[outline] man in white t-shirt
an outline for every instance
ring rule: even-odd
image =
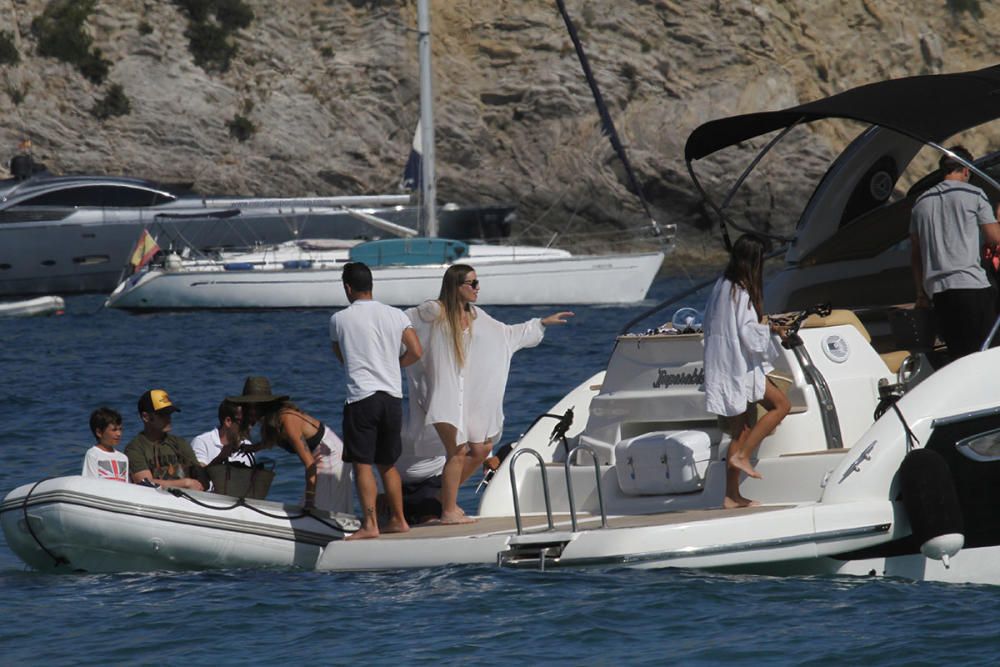
[[[90,477],[120,482],[128,483],[128,456],[116,450],[122,435],[122,416],[110,408],[102,407],[95,410],[90,417],[90,428],[97,441],[86,453],[81,474],[85,477]]]
[[[249,440],[241,439],[239,433],[242,417],[242,406],[225,399],[218,407],[218,427],[197,436],[190,441],[191,447],[202,466],[206,466],[225,461],[239,462],[250,465],[251,461],[249,455],[237,450],[241,444],[251,444]]]
[[[342,277],[345,293],[351,306],[332,315],[329,328],[334,353],[345,366],[347,381],[347,398],[343,416],[344,460],[354,464],[355,481],[363,513],[363,527],[348,539],[375,538],[380,534],[376,511],[377,487],[372,469],[373,464],[379,470],[393,517],[381,528],[381,532],[405,532],[410,530],[404,515],[400,475],[393,465],[401,453],[402,403],[402,381],[400,369],[416,362],[422,356],[422,348],[409,319],[402,311],[373,300],[372,273],[364,263],[353,262],[344,265]],[[405,347],[405,353],[400,357],[401,346]]]

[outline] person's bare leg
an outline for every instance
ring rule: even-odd
[[[404,514],[401,477],[393,465],[378,465],[383,482],[386,497],[392,516],[381,529],[383,533],[397,533],[408,532],[410,528],[405,518]]]
[[[462,482],[462,475],[465,463],[466,448],[457,444],[457,429],[454,425],[446,423],[435,423],[434,426],[445,448],[446,454],[446,461],[442,474],[441,504],[442,508],[441,522],[445,524],[462,523],[469,523],[474,520],[466,516],[457,503],[458,490]]]
[[[726,431],[732,438],[726,457],[726,493],[723,504],[724,509],[730,509],[747,506],[752,502],[742,496],[739,489],[740,474],[746,471],[735,462],[739,459],[739,454],[749,433],[750,429],[747,423],[748,414],[744,413],[728,419]]]
[[[482,443],[468,443],[469,450],[465,458],[465,462],[462,475],[462,483],[468,480],[476,471],[480,469],[483,463],[490,454],[492,450],[492,442],[488,440]]]
[[[371,464],[354,463],[355,482],[363,515],[362,528],[345,539],[351,540],[377,538],[380,534],[378,525],[376,507],[377,488]]]
[[[767,412],[752,426],[739,451],[740,461],[745,462],[746,466],[753,474],[744,469],[751,477],[760,478],[759,474],[752,467],[750,460],[765,437],[771,434],[784,418],[790,410],[790,403],[787,397],[769,380],[765,382],[765,394],[761,403]]]

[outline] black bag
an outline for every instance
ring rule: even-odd
[[[262,459],[258,462],[251,453],[247,453],[252,465],[241,462],[226,461],[220,464],[209,465],[205,469],[214,487],[214,492],[220,494],[241,498],[265,499],[275,475],[274,471],[275,463],[272,459]]]

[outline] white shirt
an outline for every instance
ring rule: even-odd
[[[716,283],[709,297],[704,318],[704,384],[707,410],[713,414],[732,417],[746,412],[748,404],[763,399],[767,372],[773,369],[769,361],[778,353],[768,325],[760,323],[746,290],[738,287],[734,296],[731,282],[721,277]]]
[[[106,451],[95,445],[86,452],[81,474],[83,476],[127,483],[129,479],[128,474],[128,457],[123,453],[116,451]]]
[[[203,465],[207,465],[219,455],[223,447],[220,437],[218,427],[201,434],[192,439],[190,444],[199,462]],[[251,459],[246,453],[236,451],[229,456],[229,461],[240,462],[250,465]],[[249,440],[244,440],[240,444],[251,444]]]
[[[498,441],[503,429],[503,399],[513,354],[522,348],[537,346],[544,337],[544,328],[538,317],[517,325],[508,325],[494,319],[481,309],[473,306],[475,316],[464,338],[467,349],[464,366],[459,368],[447,323],[438,319],[441,307],[437,301],[429,301],[406,311],[416,331],[423,349],[423,359],[407,368],[409,395],[409,418],[402,451],[422,456],[440,455],[442,445],[431,424],[442,422],[454,425],[458,430],[458,443]]]
[[[442,474],[447,457],[443,454],[430,457],[418,457],[410,453],[403,453],[395,463],[394,466],[399,473],[404,484],[413,484]],[[438,448],[440,449],[440,440]]]
[[[355,300],[348,308],[335,313],[331,318],[329,327],[331,341],[338,344],[343,357],[347,379],[347,403],[353,403],[368,397],[378,391],[383,391],[397,398],[402,398],[402,382],[399,362],[403,331],[411,326],[410,321],[402,311],[374,300]]]

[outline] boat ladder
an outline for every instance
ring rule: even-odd
[[[509,470],[518,538],[513,541],[507,551],[498,554],[498,565],[503,566],[523,567],[537,564],[538,568],[544,572],[547,558],[557,562],[570,538],[552,535],[555,530],[553,519],[546,467],[540,454],[536,450],[525,449],[515,452],[511,458]],[[517,458],[526,453],[533,455],[540,465],[547,520],[547,527],[545,531],[525,537],[514,469]],[[596,452],[590,445],[580,444],[568,452],[564,466],[572,529],[572,533],[579,532],[570,466],[574,456],[579,449],[588,452],[593,459],[601,520],[601,528],[607,528],[607,519],[602,492],[600,470]]]

